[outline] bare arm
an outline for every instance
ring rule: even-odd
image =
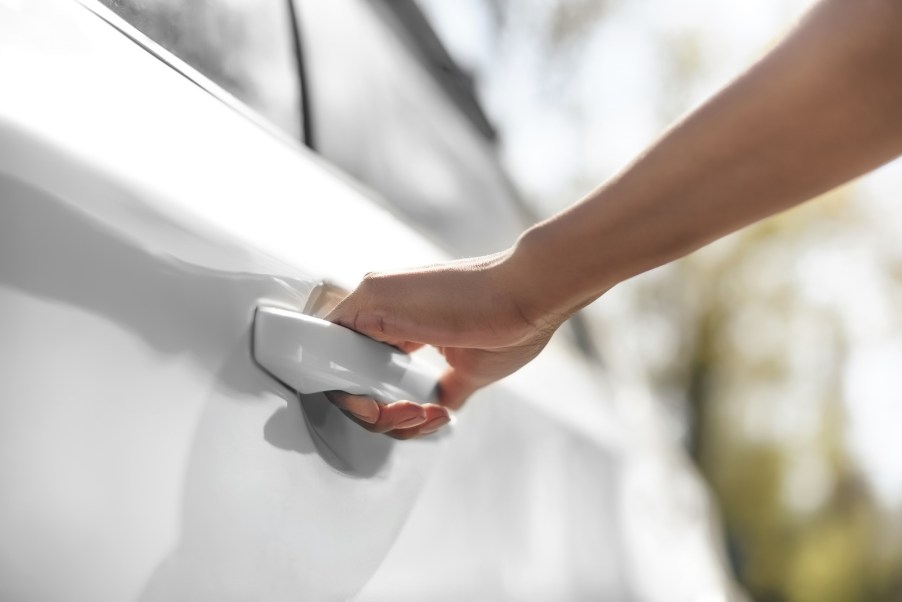
[[[778,47],[708,102],[673,127],[630,166],[575,205],[524,233],[514,248],[492,257],[368,278],[333,312],[332,319],[396,344],[425,343],[442,347],[451,367],[443,384],[443,402],[457,408],[473,391],[518,369],[541,350],[550,335],[569,315],[624,279],[679,257],[752,222],[798,204],[881,165],[902,153],[902,0],[822,0]],[[417,434],[416,427],[401,434]]]
[[[800,203],[881,165],[902,152],[902,2],[891,0],[828,0],[821,2],[779,46],[720,93],[677,124],[632,165],[577,204],[526,233],[520,242],[524,253],[567,298],[557,300],[559,312],[583,304],[618,282],[681,256],[747,224]]]

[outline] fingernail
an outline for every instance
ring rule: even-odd
[[[344,409],[360,420],[368,424],[373,424],[379,419],[380,413],[380,409],[378,405],[374,400],[362,397],[352,397],[347,400]]]
[[[419,432],[422,435],[432,434],[451,422],[450,417],[442,416],[434,419],[424,424]]]
[[[422,414],[417,414],[406,419],[394,425],[394,428],[398,428],[401,429],[405,428],[409,428],[423,424],[425,421],[425,416]]]

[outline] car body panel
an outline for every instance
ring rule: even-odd
[[[5,54],[3,70],[10,88],[2,99],[3,165],[2,288],[4,366],[16,366],[2,382],[4,463],[9,508],[2,513],[5,556],[14,559],[2,581],[6,599],[26,599],[29,587],[35,599],[64,599],[77,590],[86,599],[150,599],[242,597],[265,590],[267,599],[294,599],[298,591],[339,600],[360,587],[376,567],[406,517],[437,443],[424,442],[402,447],[356,428],[346,434],[380,463],[346,467],[340,458],[324,458],[293,396],[251,362],[248,332],[253,309],[259,301],[301,308],[322,273],[301,270],[252,248],[274,248],[279,236],[297,266],[321,261],[334,279],[355,280],[351,265],[320,260],[338,241],[324,237],[310,219],[339,224],[358,214],[339,234],[359,238],[377,230],[406,238],[408,248],[429,256],[429,248],[308,157],[246,121],[78,6],[70,3],[34,3],[3,23],[39,38],[18,50],[41,49],[30,56]],[[322,525],[341,525],[342,535],[364,530],[367,538],[320,537]],[[302,208],[309,197],[331,199],[321,212]],[[242,174],[248,151],[262,156],[259,167]],[[46,31],[63,14],[66,31]],[[40,578],[49,563],[60,579]],[[304,401],[335,413],[322,399]],[[390,251],[369,254],[390,263]],[[52,15],[42,15],[39,5],[55,9]],[[52,47],[65,41],[65,54]],[[143,112],[150,103],[160,112]]]
[[[617,551],[618,516],[610,501],[618,437],[615,415],[599,399],[603,392],[572,348],[555,341],[542,359],[505,384],[478,394],[453,434],[402,443],[364,432],[319,396],[297,397],[253,364],[249,332],[257,304],[303,309],[323,279],[348,288],[373,266],[386,269],[440,260],[445,256],[362,189],[313,154],[268,130],[189,78],[71,0],[3,0],[0,4],[0,272],[0,362],[0,476],[5,490],[0,508],[0,598],[15,600],[345,600],[364,587],[391,552],[426,486],[430,506],[418,510],[427,526],[404,531],[402,549],[438,559],[466,546],[468,577],[454,591],[518,592],[585,591],[625,597]],[[408,588],[388,569],[372,591],[424,595],[430,582]],[[549,561],[578,541],[579,562]]]

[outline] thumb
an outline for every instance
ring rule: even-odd
[[[442,376],[439,381],[439,404],[451,410],[458,410],[466,401],[470,396],[482,386],[459,371],[453,368],[449,368]]]

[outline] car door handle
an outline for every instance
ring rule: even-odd
[[[405,400],[420,402],[434,402],[437,397],[437,385],[440,372],[437,367],[391,346],[374,340],[342,326],[297,312],[268,306],[261,306],[256,309],[254,320],[253,353],[256,363],[281,382],[302,394],[339,390],[354,394],[368,395],[382,402]]]

